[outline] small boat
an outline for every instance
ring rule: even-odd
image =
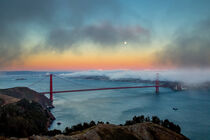
[[[61,122],[57,122],[57,125],[61,125]]]
[[[173,108],[174,111],[177,111],[179,109],[177,108]]]
[[[18,78],[15,80],[27,80],[24,78]]]

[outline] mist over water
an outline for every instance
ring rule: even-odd
[[[168,119],[181,126],[182,133],[193,140],[210,139],[209,133],[210,131],[210,89],[200,90],[189,90],[176,92],[168,88],[160,88],[160,94],[155,94],[155,88],[146,88],[144,89],[129,89],[117,90],[97,91],[70,93],[64,93],[54,94],[54,103],[55,108],[51,110],[56,119],[50,129],[65,129],[65,127],[74,125],[80,123],[93,121],[108,121],[111,123],[117,124],[124,123],[126,120],[131,119],[135,115],[147,115],[151,116],[156,115],[162,119]],[[109,87],[124,86],[137,86],[150,85],[153,83],[146,83],[132,82],[132,80],[124,81],[121,79],[130,79],[155,80],[156,78],[156,73],[159,73],[159,79],[161,80],[180,81],[188,83],[199,84],[210,80],[209,70],[181,70],[155,71],[149,70],[141,71],[119,70],[112,70],[108,71],[98,70],[93,70],[89,71],[56,72],[52,72],[61,78],[54,76],[53,79],[53,91],[60,90],[80,89],[93,88]],[[35,85],[30,86],[32,89],[40,92],[49,91],[49,72],[5,72],[0,74],[0,88],[7,88],[19,86],[27,86],[34,82],[38,81],[44,77],[44,80]],[[18,78],[24,78],[27,80],[15,80]],[[176,111],[173,110],[174,107],[179,109]],[[57,125],[57,122],[61,122],[61,125]]]
[[[154,74],[158,73],[159,75],[159,80],[162,81],[177,81],[192,84],[197,84],[206,82],[210,81],[210,69],[179,69],[175,70],[143,70],[139,71],[129,70],[97,70],[81,71],[69,73],[60,74],[60,75],[68,77],[78,77],[97,76],[104,76],[110,79],[111,80],[130,79],[131,79],[152,80],[153,82],[156,78],[156,75]]]

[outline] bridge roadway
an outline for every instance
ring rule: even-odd
[[[163,85],[156,85],[158,86],[154,85],[156,86],[136,86],[122,87],[114,87],[102,88],[98,88],[86,89],[72,90],[57,91],[47,92],[39,92],[42,94],[58,93],[62,93],[73,92],[80,92],[91,91],[106,90],[112,90],[121,89],[125,89],[140,88],[149,88],[153,87],[157,88],[162,87],[167,87]]]

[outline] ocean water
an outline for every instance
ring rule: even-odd
[[[196,90],[176,92],[166,88],[160,88],[160,94],[155,94],[155,88],[146,88],[144,89],[124,89],[116,90],[96,91],[69,93],[62,93],[54,94],[54,103],[55,108],[51,110],[56,119],[50,129],[65,129],[65,127],[74,125],[80,123],[93,121],[108,121],[111,123],[118,124],[123,123],[127,120],[132,118],[134,115],[157,116],[161,119],[168,119],[176,124],[180,125],[183,134],[193,140],[206,140],[210,139],[210,90]],[[138,75],[120,71],[110,72],[103,74],[94,71],[92,72],[85,72],[83,76],[80,72],[54,72],[55,76],[53,78],[54,90],[64,90],[75,89],[96,88],[105,87],[126,86],[151,85],[151,83],[140,83],[132,80],[126,82],[118,79],[123,78],[142,78],[142,73]],[[30,88],[39,92],[49,91],[49,72],[5,72],[0,74],[0,89],[21,86],[29,86]],[[150,81],[155,79],[155,72],[150,72],[148,73],[144,73]],[[19,78],[25,78],[25,80],[15,80]],[[172,110],[175,107],[179,109],[176,111]],[[61,122],[61,125],[57,125],[57,122]],[[37,84],[30,85],[35,82]]]

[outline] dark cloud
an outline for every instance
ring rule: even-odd
[[[24,52],[22,41],[24,40],[27,30],[27,26],[31,25],[32,24],[46,24],[51,21],[50,18],[52,17],[53,5],[51,1],[49,0],[44,1],[40,0],[32,1],[34,0],[1,0],[0,3],[0,67],[8,64],[12,61],[15,60],[21,56]]]
[[[48,0],[42,1],[44,0],[35,0],[37,1],[31,0],[1,0],[0,3],[0,12],[1,22],[6,22],[4,23],[10,22],[12,21],[16,23],[19,22],[26,22],[33,21],[33,22],[41,20],[48,20],[52,17],[50,16],[55,8],[54,5],[54,1]]]
[[[108,45],[112,46],[121,41],[127,40],[130,41],[141,41],[148,39],[149,35],[148,31],[139,26],[131,27],[132,26],[117,27],[108,20],[114,21],[121,17],[121,9],[120,5],[117,0],[70,0],[2,0],[0,2],[0,67],[18,59],[21,55],[27,56],[27,52],[31,53],[41,51],[49,51],[50,48],[56,51],[62,51],[71,47],[76,43],[80,41],[91,41],[98,44],[102,46]],[[30,31],[37,32],[42,32],[42,29],[45,34],[43,40],[46,39],[44,43],[42,42],[37,42],[33,49],[35,50],[30,50],[26,52],[23,47],[23,40],[28,36]],[[95,24],[100,21],[108,21],[107,23]]]
[[[20,40],[18,39],[22,38],[22,34],[16,29],[10,28],[11,29],[0,28],[0,68],[4,65],[9,64],[11,60],[13,60],[19,56],[22,52],[23,51],[20,44],[21,44]]]
[[[59,2],[60,3],[56,6],[60,7],[61,11],[60,13],[62,18],[62,15],[66,15],[63,17],[67,24],[69,25],[69,24],[75,27],[76,27],[80,26],[84,24],[86,20],[93,19],[95,18],[93,17],[101,17],[105,18],[110,16],[111,14],[111,17],[115,17],[120,16],[121,6],[118,2],[117,0],[113,1],[114,0],[84,0],[65,0],[67,1]]]
[[[146,29],[145,29],[139,25],[137,26],[115,26],[109,23],[101,23],[103,24],[95,25],[87,26],[87,27],[83,29],[83,36],[85,36],[90,40],[103,45],[109,45],[118,44],[119,42],[126,41],[136,42],[140,43],[143,41],[148,41],[149,37],[149,31]]]
[[[191,27],[188,31],[189,26],[177,32],[174,38],[174,40],[161,51],[157,52],[156,54],[158,58],[158,63],[162,65],[172,64],[173,65],[181,67],[210,67],[210,19],[208,19],[196,25]]]
[[[137,43],[141,43],[149,40],[149,31],[145,29],[140,26],[114,26],[114,25],[107,22],[103,23],[91,25],[90,25],[78,28],[74,28],[69,30],[67,29],[61,29],[53,30],[50,34],[48,42],[51,44],[49,45],[59,49],[64,48],[68,48],[75,44],[79,42],[89,41],[93,42],[98,45],[104,47],[113,47],[113,46],[123,42],[124,41],[132,42]]]

